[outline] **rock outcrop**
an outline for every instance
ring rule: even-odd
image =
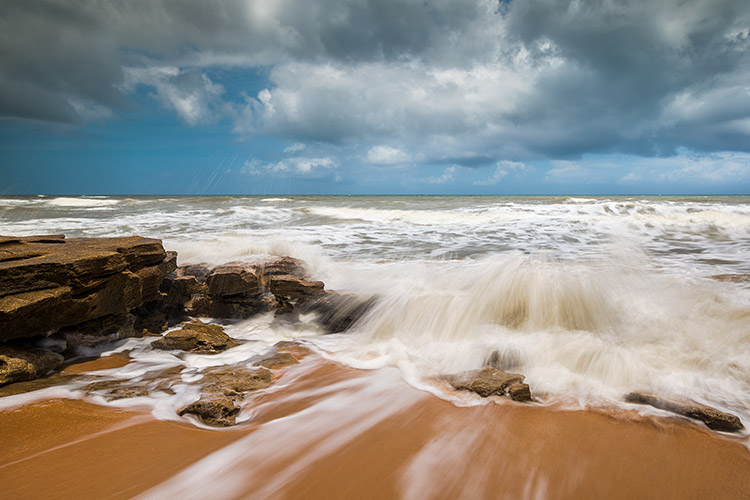
[[[172,331],[152,343],[152,347],[159,349],[165,349],[169,350],[173,349],[202,354],[211,354],[220,352],[232,347],[239,345],[240,343],[226,334],[221,326],[216,324],[206,324],[196,320],[186,324],[178,330]]]
[[[269,387],[272,382],[271,373],[264,368],[250,369],[239,367],[225,367],[204,372],[204,377],[201,381],[202,389],[200,398],[178,410],[178,415],[192,414],[208,425],[224,427],[234,425],[240,410],[237,402],[244,397],[246,393]]]
[[[506,396],[516,401],[524,402],[533,400],[530,391],[529,386],[523,382],[525,377],[523,375],[504,372],[493,367],[488,366],[478,371],[462,374],[445,376],[444,378],[457,390],[466,390],[474,392],[483,397],[496,396]]]
[[[648,405],[683,416],[703,422],[708,427],[714,430],[728,432],[736,432],[742,430],[744,427],[739,417],[699,403],[689,400],[679,400],[663,398],[653,394],[642,392],[633,392],[625,395],[625,401],[631,403]]]
[[[0,341],[49,334],[66,327],[70,327],[108,316],[123,316],[143,304],[161,299],[159,288],[164,277],[176,268],[176,254],[165,252],[160,240],[139,237],[107,238],[79,238],[67,239],[61,235],[16,238],[12,237],[0,237]]]
[[[63,361],[63,356],[44,349],[19,349],[3,346],[0,349],[0,386],[15,382],[28,381],[39,377],[50,371],[59,367]]]
[[[332,333],[342,332],[349,328],[368,311],[373,302],[356,296],[325,290],[323,282],[310,279],[302,261],[289,257],[275,257],[259,263],[231,262],[214,268],[201,264],[181,266],[165,278],[161,286],[161,292],[165,295],[162,308],[170,322],[180,321],[189,316],[234,319],[247,318],[257,314],[272,311],[279,315],[293,313],[316,313],[321,324]]]

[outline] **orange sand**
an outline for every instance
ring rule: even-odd
[[[510,402],[463,409],[432,396],[425,396],[402,382],[393,391],[414,391],[418,403],[383,420],[350,441],[291,476],[271,497],[316,499],[449,498],[547,498],[583,499],[612,498],[696,499],[701,498],[750,498],[750,452],[739,442],[677,419],[654,419],[628,415],[609,415],[596,411],[565,411]],[[208,454],[252,433],[266,423],[309,407],[317,398],[274,404],[292,391],[308,389],[359,376],[360,372],[317,360],[300,380],[279,392],[254,398],[249,404],[260,408],[252,421],[228,430],[210,431],[183,424],[158,421],[147,415],[110,409],[76,401],[47,401],[0,413],[3,445],[0,449],[0,497],[20,499],[128,498],[154,487]],[[269,462],[262,454],[251,454],[232,466],[257,479],[244,483],[238,498],[266,498],[262,487],[290,464]]]

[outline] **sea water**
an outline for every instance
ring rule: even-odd
[[[301,339],[324,356],[353,367],[395,373],[415,387],[450,399],[432,382],[437,375],[481,368],[493,353],[502,369],[523,374],[540,402],[577,406],[623,405],[623,395],[636,389],[693,399],[739,415],[747,427],[750,422],[750,283],[717,280],[713,276],[750,274],[750,197],[593,197],[421,196],[317,197],[0,197],[0,235],[64,234],[68,237],[138,235],[163,239],[165,249],[178,251],[178,263],[256,261],[270,255],[287,255],[305,260],[313,278],[324,281],[327,288],[374,298],[375,306],[347,333],[326,336],[311,315],[298,323],[280,321],[269,314],[227,325],[230,336],[253,341],[217,355],[183,355],[149,349],[149,339],[130,339],[107,349],[130,350],[134,363],[101,374],[131,380],[149,371],[179,364],[187,367],[174,395],[155,394],[148,398],[135,398],[138,404],[149,404],[159,418],[177,418],[173,410],[197,398],[197,389],[189,384],[206,367],[252,360],[279,340]],[[479,404],[479,398],[455,399],[456,404]],[[55,390],[76,394],[76,386]],[[128,405],[129,399],[110,404]]]

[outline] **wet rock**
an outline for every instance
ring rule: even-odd
[[[286,353],[291,354],[297,361],[307,356],[313,352],[311,349],[303,345],[296,341],[280,341],[273,345],[275,352],[280,353]]]
[[[200,420],[209,425],[225,427],[231,426],[236,423],[236,418],[240,411],[240,409],[231,398],[221,394],[214,393],[202,395],[200,399],[178,410],[178,415],[182,416],[186,414],[191,414],[197,416]]]
[[[43,349],[36,348],[28,349],[24,349],[5,346],[0,346],[0,386],[16,382],[33,380],[60,366],[64,359],[62,355]]]
[[[709,428],[715,430],[729,432],[736,432],[742,430],[744,427],[739,417],[699,403],[689,400],[678,400],[663,398],[650,393],[638,392],[633,392],[625,395],[625,401],[630,403],[643,404],[648,405],[683,416],[701,421]]]
[[[267,284],[273,277],[280,276],[293,276],[303,278],[308,278],[305,262],[291,257],[274,257],[258,265],[264,284]]]
[[[721,275],[717,275],[711,276],[711,278],[718,281],[735,283],[746,284],[750,284],[750,274],[723,274]]]
[[[510,398],[516,401],[522,402],[526,402],[533,401],[531,394],[529,385],[524,383],[517,382],[509,385],[507,389],[507,393]]]
[[[376,300],[375,298],[364,299],[358,296],[350,294],[344,294],[333,291],[327,291],[316,296],[315,300],[301,306],[301,312],[314,312],[318,314],[318,320],[330,333],[339,333],[347,330],[352,326],[368,312],[374,304]]]
[[[211,316],[211,309],[212,303],[211,298],[207,295],[202,293],[198,293],[193,295],[185,304],[184,309],[184,313],[189,316],[196,317],[206,317]]]
[[[211,268],[206,264],[188,264],[186,265],[179,266],[176,272],[178,276],[188,276],[196,278],[197,281],[202,284],[205,284],[208,277],[211,273]]]
[[[20,394],[31,392],[71,382],[79,378],[81,375],[75,374],[53,372],[52,374],[31,380],[11,383],[0,387],[0,398]]]
[[[272,355],[258,362],[257,364],[266,368],[272,369],[276,369],[298,363],[297,358],[290,353],[286,352],[277,352]]]
[[[241,295],[231,296],[213,296],[210,301],[209,310],[210,316],[218,318],[247,318],[257,314],[274,310],[278,307],[278,303],[275,297],[269,293],[248,296]]]
[[[135,316],[131,314],[117,314],[106,316],[61,329],[56,335],[64,339],[67,347],[65,355],[69,357],[80,353],[82,349],[93,348],[103,344],[116,341],[125,338],[139,336],[134,328]]]
[[[241,295],[248,296],[257,295],[262,292],[259,274],[255,266],[243,263],[230,263],[215,268],[207,278],[208,292],[210,296],[226,296]]]
[[[239,342],[228,336],[220,325],[203,323],[199,321],[194,321],[184,325],[181,329],[170,332],[165,335],[160,339],[152,343],[152,347],[159,349],[174,349],[203,354],[208,354],[220,352],[229,348],[239,345]]]
[[[445,378],[456,390],[466,390],[474,392],[483,397],[496,396],[509,396],[514,399],[522,401],[527,401],[531,400],[531,395],[527,385],[523,384],[524,376],[519,374],[510,373],[504,372],[493,367],[486,367],[478,371],[465,374],[446,376]],[[511,387],[513,387],[513,394],[508,393]],[[526,393],[528,390],[528,399],[526,399]]]
[[[204,286],[196,277],[188,275],[182,275],[177,272],[173,272],[165,277],[161,284],[160,290],[164,295],[163,302],[167,304],[176,304],[183,305],[188,302],[193,295],[201,292]]]
[[[298,276],[290,275],[278,275],[269,277],[269,288],[272,294],[279,300],[293,302],[307,301],[318,297],[323,293],[324,283],[320,281],[312,281]]]
[[[272,384],[271,373],[265,369],[250,369],[239,367],[229,367],[225,368],[211,369],[204,371],[204,376],[201,380],[202,390],[200,399],[178,410],[179,415],[191,414],[195,415],[208,425],[221,426],[230,426],[235,424],[235,419],[241,409],[235,404],[249,392],[266,388]]]
[[[106,380],[90,383],[81,389],[88,393],[100,393],[103,397],[109,401],[139,397],[148,396],[150,392],[148,388],[142,385],[135,385],[126,383],[120,380]]]
[[[270,371],[264,368],[250,369],[243,367],[228,367],[224,368],[209,369],[203,372],[204,376],[200,383],[204,392],[217,392],[227,396],[236,398],[244,396],[248,392],[254,391],[267,388],[272,384],[272,377]]]
[[[41,236],[24,238],[0,237],[0,341],[56,332],[62,328],[76,325],[107,316],[126,314],[143,303],[162,298],[159,289],[162,280],[175,266],[175,256],[164,251],[160,240],[137,237],[111,238],[82,238],[66,239],[62,236]]]
[[[142,305],[134,310],[136,317],[133,327],[134,332],[133,336],[139,336],[137,337],[158,335],[167,329],[169,323],[165,314],[159,304],[153,302],[151,303]]]

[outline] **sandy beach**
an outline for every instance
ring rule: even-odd
[[[375,402],[365,413],[372,415],[391,405],[395,408],[352,432],[344,420],[349,408],[341,407],[331,415],[343,419],[341,427],[334,419],[319,427],[314,409],[331,395],[321,389],[360,379],[366,380],[376,374],[344,367],[315,358],[283,376],[294,380],[281,390],[253,398],[244,409],[253,418],[230,429],[208,430],[187,423],[160,421],[144,411],[124,411],[75,400],[47,400],[0,412],[0,425],[5,436],[0,458],[0,480],[5,498],[24,499],[53,498],[62,499],[177,498],[204,498],[213,491],[215,498],[558,498],[562,499],[629,498],[746,498],[750,492],[750,453],[741,440],[716,433],[680,419],[646,417],[633,413],[597,410],[577,411],[502,401],[474,407],[460,407],[399,382],[387,382],[395,400],[408,400],[400,406],[387,399]],[[293,439],[297,431],[319,435]],[[213,479],[204,483],[206,473]]]

